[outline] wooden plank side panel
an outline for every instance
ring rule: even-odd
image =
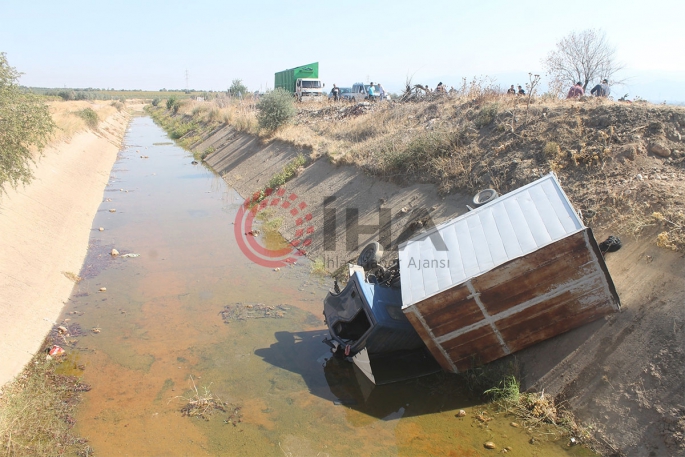
[[[472,280],[473,287],[480,293],[480,298],[489,314],[494,315],[544,294],[564,283],[581,277],[587,271],[581,271],[582,266],[592,261],[591,255],[587,249],[582,231],[525,256],[511,261],[483,275]]]
[[[461,285],[439,294],[413,305],[420,314],[435,336],[438,337],[485,319],[482,312],[473,298],[469,298],[470,293],[468,289],[465,285]]]
[[[495,323],[504,340],[512,352],[517,351],[596,320],[615,311],[613,296],[605,294],[606,288],[597,275],[592,285],[574,290],[570,290],[501,320]]]
[[[463,371],[468,369],[475,365],[482,364],[497,359],[506,355],[495,333],[490,325],[486,325],[443,342],[442,346],[451,359],[453,364],[457,367],[458,371]]]
[[[452,372],[454,371],[450,362],[432,338],[422,323],[411,309],[404,310],[405,315],[417,332],[435,359],[445,371]]]

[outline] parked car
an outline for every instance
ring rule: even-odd
[[[368,100],[368,90],[371,84],[358,83],[353,84],[351,92],[343,95],[343,99],[350,101],[358,102]],[[373,100],[380,100],[380,94],[379,96],[378,86],[374,83],[375,94]],[[386,92],[386,99],[390,99],[388,94]]]
[[[350,87],[340,87],[340,96],[342,100],[345,97],[344,94],[348,94],[352,92],[352,88]],[[329,92],[328,97],[328,98],[332,100],[333,98],[332,92]]]

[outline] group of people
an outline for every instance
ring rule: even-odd
[[[514,85],[511,85],[507,92],[508,95],[525,95],[525,91],[520,84],[519,86],[518,84],[518,92],[514,87]]]
[[[603,79],[601,83],[592,88],[590,92],[593,95],[597,97],[608,97],[610,94],[610,88],[607,79]],[[571,87],[567,95],[567,99],[577,98],[585,95],[584,89],[582,84],[579,80],[575,85]]]

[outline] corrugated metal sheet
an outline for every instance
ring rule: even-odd
[[[584,225],[570,203],[554,174],[549,175],[509,193],[485,205],[447,222],[401,245],[399,255],[400,262],[403,309],[407,307],[454,287],[510,261],[526,255],[584,229]],[[436,236],[442,238],[447,250],[438,250],[439,242],[434,242]]]

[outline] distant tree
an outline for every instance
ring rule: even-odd
[[[603,79],[609,79],[624,66],[616,61],[615,48],[610,45],[603,30],[589,29],[579,32],[572,32],[557,43],[555,49],[542,61],[552,80],[550,86],[558,89],[572,85],[579,81],[583,84],[584,91],[592,81],[599,82]]]
[[[48,107],[42,102],[41,97],[21,89],[18,84],[19,72],[8,64],[5,53],[0,53],[0,194],[7,191],[6,184],[15,189],[19,184],[28,184],[33,176],[30,165],[35,162],[35,157],[31,147],[37,148],[39,154],[46,145],[54,126]]]
[[[232,84],[228,90],[229,95],[236,97],[242,97],[248,93],[248,87],[243,84],[241,79],[233,79]]]

